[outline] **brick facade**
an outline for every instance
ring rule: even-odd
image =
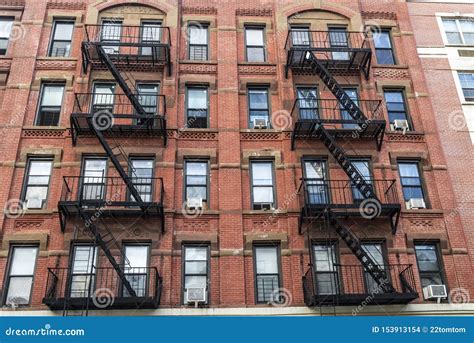
[[[79,175],[84,154],[105,155],[95,137],[80,138],[76,147],[71,144],[69,116],[74,105],[74,93],[89,92],[93,79],[112,80],[106,71],[83,72],[81,52],[85,24],[96,24],[104,15],[158,16],[171,32],[171,73],[135,71],[135,79],[160,81],[160,92],[166,96],[168,145],[164,148],[162,139],[147,138],[119,139],[127,155],[152,157],[155,162],[155,175],[164,179],[165,232],[161,234],[156,220],[145,218],[110,224],[118,242],[142,242],[151,244],[150,266],[156,267],[163,279],[160,308],[182,308],[182,243],[207,243],[210,248],[209,308],[243,308],[256,307],[253,249],[254,243],[265,242],[279,245],[282,287],[291,295],[291,307],[305,307],[301,277],[308,270],[309,256],[308,237],[298,233],[301,199],[297,194],[302,173],[301,158],[307,156],[328,157],[330,178],[340,179],[345,175],[322,144],[316,141],[297,142],[295,151],[291,150],[291,125],[279,129],[249,129],[247,90],[248,85],[267,85],[269,90],[270,113],[291,112],[295,99],[294,85],[318,84],[321,92],[329,93],[317,76],[285,74],[286,52],[284,48],[290,21],[308,20],[318,24],[317,15],[339,18],[352,31],[362,31],[365,24],[390,28],[397,65],[377,65],[374,56],[368,81],[359,72],[335,76],[340,84],[357,86],[362,98],[382,100],[384,87],[403,87],[414,130],[404,134],[386,129],[381,151],[377,151],[373,142],[345,141],[341,142],[348,155],[370,157],[375,179],[396,179],[398,198],[403,199],[397,167],[397,159],[407,158],[419,160],[429,207],[425,209],[406,210],[403,203],[397,233],[393,236],[387,221],[380,220],[349,219],[350,226],[361,239],[383,241],[388,263],[412,264],[419,296],[412,304],[431,303],[423,301],[414,250],[414,241],[438,242],[447,290],[464,289],[473,294],[472,256],[474,243],[472,211],[452,215],[463,203],[468,206],[473,175],[467,135],[458,137],[443,129],[444,113],[458,104],[444,69],[447,62],[442,59],[419,59],[416,45],[439,44],[433,23],[410,19],[409,12],[424,11],[425,7],[394,0],[290,1],[286,0],[256,2],[183,0],[181,10],[174,0],[142,0],[132,3],[116,0],[102,2],[90,1],[27,0],[23,1],[1,1],[0,16],[16,17],[12,31],[21,37],[10,42],[6,56],[0,56],[0,184],[0,204],[7,204],[21,196],[28,156],[50,156],[54,161],[46,207],[41,210],[28,210],[16,219],[7,213],[1,217],[0,282],[4,282],[10,246],[16,243],[40,243],[30,309],[47,310],[42,301],[46,291],[47,268],[67,267],[75,221],[69,221],[65,233],[61,232],[58,211],[64,176]],[[187,158],[209,159],[209,207],[196,217],[183,211],[183,165]],[[253,158],[273,161],[277,211],[252,210],[249,165]],[[65,81],[65,93],[58,127],[39,127],[34,125],[41,83],[47,81]],[[185,85],[206,84],[209,90],[209,129],[192,129],[185,126]],[[53,18],[72,17],[75,21],[70,58],[47,57]],[[209,30],[209,61],[188,61],[187,22],[207,23]],[[265,26],[266,63],[252,63],[245,60],[244,29],[247,24]],[[316,240],[338,240],[334,231],[316,228],[310,238]],[[341,262],[355,265],[357,261],[341,240],[339,246]],[[110,164],[110,175],[118,175]],[[436,11],[438,4],[432,4],[430,11]]]

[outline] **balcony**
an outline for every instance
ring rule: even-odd
[[[356,306],[363,303],[369,305],[407,304],[418,297],[415,282],[412,265],[410,264],[383,265],[388,280],[392,285],[396,292],[386,293],[379,287],[368,273],[364,269],[363,265],[333,265],[332,270],[317,271],[311,266],[302,278],[305,305],[310,306],[328,306],[347,305]]]
[[[90,63],[94,69],[103,69],[102,61],[97,51],[99,45],[103,47],[105,51],[117,66],[139,71],[158,69],[167,66],[170,71],[170,55],[171,37],[169,28],[161,26],[158,24],[146,24],[138,26],[122,25],[119,22],[100,25],[85,25],[85,40],[82,44],[83,64],[84,71]]]
[[[301,210],[300,223],[300,234],[302,231],[302,224],[311,224],[314,220],[322,218],[327,211],[330,211],[333,216],[342,217],[360,217],[368,219],[374,219],[378,217],[384,217],[389,218],[392,231],[395,234],[398,223],[401,207],[398,197],[395,180],[386,180],[366,179],[373,187],[377,200],[364,200],[363,196],[350,180],[327,180],[311,178],[303,178],[299,188],[300,203],[304,204]]]
[[[293,29],[288,32],[285,48],[287,54],[286,73],[290,69],[298,73],[307,73],[312,74],[312,70],[306,62],[306,52],[311,51],[325,66],[331,72],[342,72],[362,70],[367,78],[370,69],[371,59],[371,51],[366,34],[362,32],[347,31],[343,30],[318,31],[303,29]]]
[[[384,118],[382,101],[378,100],[355,100],[356,104],[366,117],[366,119],[356,120],[346,111],[337,99],[322,99],[306,97],[296,99],[291,112],[292,119],[295,124],[292,136],[292,148],[294,148],[296,139],[315,139],[320,138],[316,128],[321,124],[335,139],[354,139],[375,140],[378,149],[380,150],[385,130],[386,122]]]
[[[91,177],[77,176],[67,176],[63,178],[63,185],[61,197],[58,206],[61,228],[63,232],[65,231],[66,223],[71,216],[76,216],[80,209],[87,214],[92,216],[98,214],[102,217],[121,216],[126,217],[137,217],[144,216],[161,218],[161,230],[164,231],[164,220],[163,199],[164,187],[162,178],[149,178],[131,177],[130,179],[134,185],[141,197],[142,203],[140,203],[130,195],[127,186],[121,177],[105,177],[95,176]],[[140,206],[144,206],[146,209],[144,212]]]
[[[144,94],[135,94],[140,104],[147,114],[143,115],[138,114],[126,94],[94,93],[76,93],[74,104],[70,119],[72,142],[75,145],[79,136],[87,136],[93,134],[91,127],[92,124],[106,135],[132,137],[136,138],[145,137],[162,137],[166,140],[166,103],[164,95]]]
[[[70,268],[48,268],[46,292],[43,302],[52,310],[81,310],[85,308],[98,310],[103,309],[155,309],[159,306],[162,287],[162,279],[155,267],[139,268],[125,268],[125,274],[137,296],[129,296],[122,284],[114,268],[110,267],[93,267],[91,273],[72,273]]]

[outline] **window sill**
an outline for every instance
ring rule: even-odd
[[[78,61],[78,58],[76,57],[62,57],[44,56],[40,56],[42,57],[37,57],[37,60],[51,60],[68,61]]]
[[[67,130],[67,127],[57,126],[45,126],[33,125],[29,125],[27,126],[23,126],[22,129],[27,130],[51,130],[62,131]]]
[[[27,209],[22,212],[21,216],[26,215],[51,215],[58,211],[56,209],[56,211],[49,209]]]
[[[375,64],[371,67],[375,68],[379,68],[394,69],[408,69],[408,65],[404,65],[396,64],[392,65],[384,64]]]
[[[407,209],[402,207],[401,212],[402,216],[409,216],[426,215],[436,217],[440,216],[442,217],[443,216],[443,212],[442,210],[432,209]]]
[[[212,65],[217,64],[217,61],[213,60],[196,60],[182,59],[184,60],[180,60],[179,63],[190,64],[208,64]]]
[[[270,61],[259,62],[255,62],[241,61],[243,62],[239,62],[238,65],[255,66],[276,66],[276,64],[272,63],[268,62]]]

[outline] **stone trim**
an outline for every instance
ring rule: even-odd
[[[244,149],[242,152],[242,168],[247,169],[251,160],[273,160],[275,163],[275,168],[284,167],[282,160],[281,151],[271,149],[261,150],[254,150]]]
[[[211,164],[217,164],[217,149],[207,149],[185,148],[178,148],[176,155],[176,164],[180,164],[183,165],[186,158],[194,158],[199,159],[197,158],[209,159]]]
[[[289,242],[288,235],[285,233],[263,232],[259,232],[255,233],[244,233],[244,241],[245,239],[244,246],[246,256],[251,256],[253,252],[253,243],[275,242],[279,242],[281,249],[288,249],[288,240]],[[247,253],[250,252],[250,255]]]
[[[9,250],[10,245],[16,243],[23,243],[21,244],[29,243],[33,243],[38,244],[39,242],[39,247],[40,251],[46,251],[48,246],[49,234],[45,233],[37,232],[23,232],[21,233],[5,233],[3,237],[2,244],[2,250]]]

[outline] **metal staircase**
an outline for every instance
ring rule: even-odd
[[[325,217],[330,226],[334,227],[337,233],[344,241],[366,270],[382,290],[387,293],[396,292],[385,272],[380,268],[372,257],[363,249],[360,241],[354,233],[346,226],[341,223],[328,209]],[[373,199],[377,202],[377,198],[372,185],[366,181],[356,166],[351,163],[343,148],[338,145],[334,137],[320,124],[314,124],[312,130],[319,138],[337,162],[348,176],[353,186],[357,188],[365,199]],[[318,75],[327,87],[334,95],[341,105],[354,120],[361,121],[367,120],[366,116],[352,99],[347,94],[324,65],[310,50],[304,52],[303,68],[311,70],[314,74]]]

